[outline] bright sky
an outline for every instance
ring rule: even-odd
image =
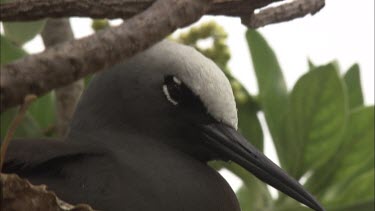
[[[336,59],[341,67],[342,72],[346,71],[352,64],[359,63],[361,70],[361,77],[365,100],[365,104],[374,104],[374,0],[368,0],[355,1],[351,0],[326,0],[326,6],[318,13],[314,16],[310,16],[284,23],[267,26],[259,29],[266,38],[275,51],[283,70],[289,89],[291,89],[298,78],[307,71],[307,58],[309,58],[316,64],[324,64]],[[214,20],[223,26],[229,34],[228,41],[231,51],[232,58],[229,64],[233,72],[245,85],[251,93],[256,94],[257,92],[255,76],[252,68],[249,54],[244,35],[246,28],[242,26],[238,18],[216,17],[203,17],[197,24],[210,20]],[[92,33],[90,18],[72,18],[72,25],[76,38],[84,37]],[[24,46],[28,52],[41,52],[44,48],[39,36]],[[266,135],[266,154],[273,160],[278,162],[269,136]],[[228,179],[234,189],[237,189],[242,183],[234,179]],[[225,177],[231,177],[228,172],[222,172]],[[114,20],[115,25],[122,22],[119,20]],[[260,119],[265,119],[261,114]]]

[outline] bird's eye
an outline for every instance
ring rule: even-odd
[[[164,77],[163,91],[166,97],[169,102],[176,106],[180,106],[195,110],[204,111],[206,110],[204,105],[199,97],[188,87],[179,79],[176,77],[172,75],[168,75]]]
[[[164,78],[163,91],[168,101],[172,103],[174,105],[178,105],[180,100],[180,95],[182,87],[182,82],[177,78],[174,76],[168,75]]]

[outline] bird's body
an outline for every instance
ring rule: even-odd
[[[137,137],[128,137],[131,141],[127,142],[122,141],[116,149],[109,149],[105,146],[90,146],[53,140],[17,140],[11,149],[9,158],[19,156],[12,153],[13,148],[28,150],[28,153],[37,153],[32,156],[35,161],[29,159],[27,163],[37,164],[33,166],[24,166],[23,171],[18,171],[21,177],[25,177],[35,184],[46,184],[50,190],[55,191],[58,196],[66,201],[74,204],[81,203],[86,203],[99,210],[117,211],[128,210],[142,211],[151,210],[160,211],[171,210],[233,211],[240,210],[237,200],[232,190],[227,183],[218,173],[201,162],[184,153],[179,152],[155,141],[149,140],[146,145],[137,143]],[[21,162],[17,161],[12,164],[16,169],[20,169]],[[38,149],[47,149],[52,149],[48,154],[42,153]],[[54,150],[58,151],[58,156],[51,156],[57,154]],[[106,138],[98,136],[95,138]],[[30,148],[35,150],[30,152]]]
[[[234,193],[226,181],[215,171],[207,165],[208,161],[218,159],[226,161],[232,160],[253,173],[257,177],[316,210],[323,210],[310,194],[303,190],[302,186],[269,160],[237,132],[237,111],[230,84],[221,70],[210,60],[191,48],[164,40],[142,53],[99,74],[93,79],[78,105],[68,133],[64,141],[16,140],[10,145],[4,168],[6,172],[17,173],[37,184],[45,184],[59,196],[70,203],[88,203],[96,209],[112,211],[173,211],[177,210],[196,211],[240,211],[239,205]]]

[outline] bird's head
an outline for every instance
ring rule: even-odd
[[[91,132],[106,130],[115,130],[136,133],[152,137],[193,156],[202,161],[206,161],[214,159],[231,160],[242,166],[263,181],[315,210],[324,210],[317,201],[297,182],[255,148],[237,130],[237,111],[233,94],[229,81],[218,67],[210,60],[192,48],[168,41],[162,41],[149,49],[110,69],[101,73],[93,79],[88,89],[81,99],[70,129]]]

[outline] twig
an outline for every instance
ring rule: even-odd
[[[199,19],[206,11],[211,2],[210,0],[201,0],[197,1],[185,0],[158,0],[150,7],[145,11],[128,20],[118,27],[104,30],[93,35],[82,39],[66,42],[62,45],[53,46],[42,53],[27,56],[10,64],[5,65],[1,68],[0,89],[0,111],[3,111],[22,102],[24,96],[32,93],[39,96],[53,89],[64,86],[85,76],[113,65],[145,49],[155,43],[159,41],[178,28],[192,23]]]
[[[69,123],[72,117],[75,110],[76,105],[83,91],[84,87],[84,82],[82,79],[63,87],[59,88],[55,90],[56,100],[57,127],[56,127],[58,136],[62,136],[65,135],[68,129]],[[69,19],[48,19],[41,34],[44,43],[47,48],[55,45],[61,43],[74,39],[73,32],[70,25]]]
[[[293,2],[287,3],[274,7],[270,7],[262,9],[258,13],[254,13],[248,17],[244,16],[242,19],[242,23],[247,26],[251,28],[258,28],[269,24],[283,22],[287,21],[310,14],[313,15],[323,8],[325,4],[325,0],[294,0]]]
[[[0,5],[0,21],[27,21],[40,19],[49,17],[52,18],[73,17],[71,16],[98,18],[107,18],[111,19],[116,18],[120,18],[127,19],[150,7],[156,0],[86,0],[82,1],[72,0],[18,0],[10,2],[4,3]],[[245,14],[248,14],[255,9],[263,7],[276,0],[212,0],[213,3],[208,10],[208,14],[213,15],[241,16]]]
[[[27,95],[24,100],[24,102],[19,109],[19,110],[15,117],[12,121],[8,129],[5,137],[3,142],[1,146],[0,155],[0,172],[1,172],[4,160],[5,160],[6,151],[12,138],[13,138],[15,132],[17,128],[23,119],[28,107],[37,97],[34,95]]]

